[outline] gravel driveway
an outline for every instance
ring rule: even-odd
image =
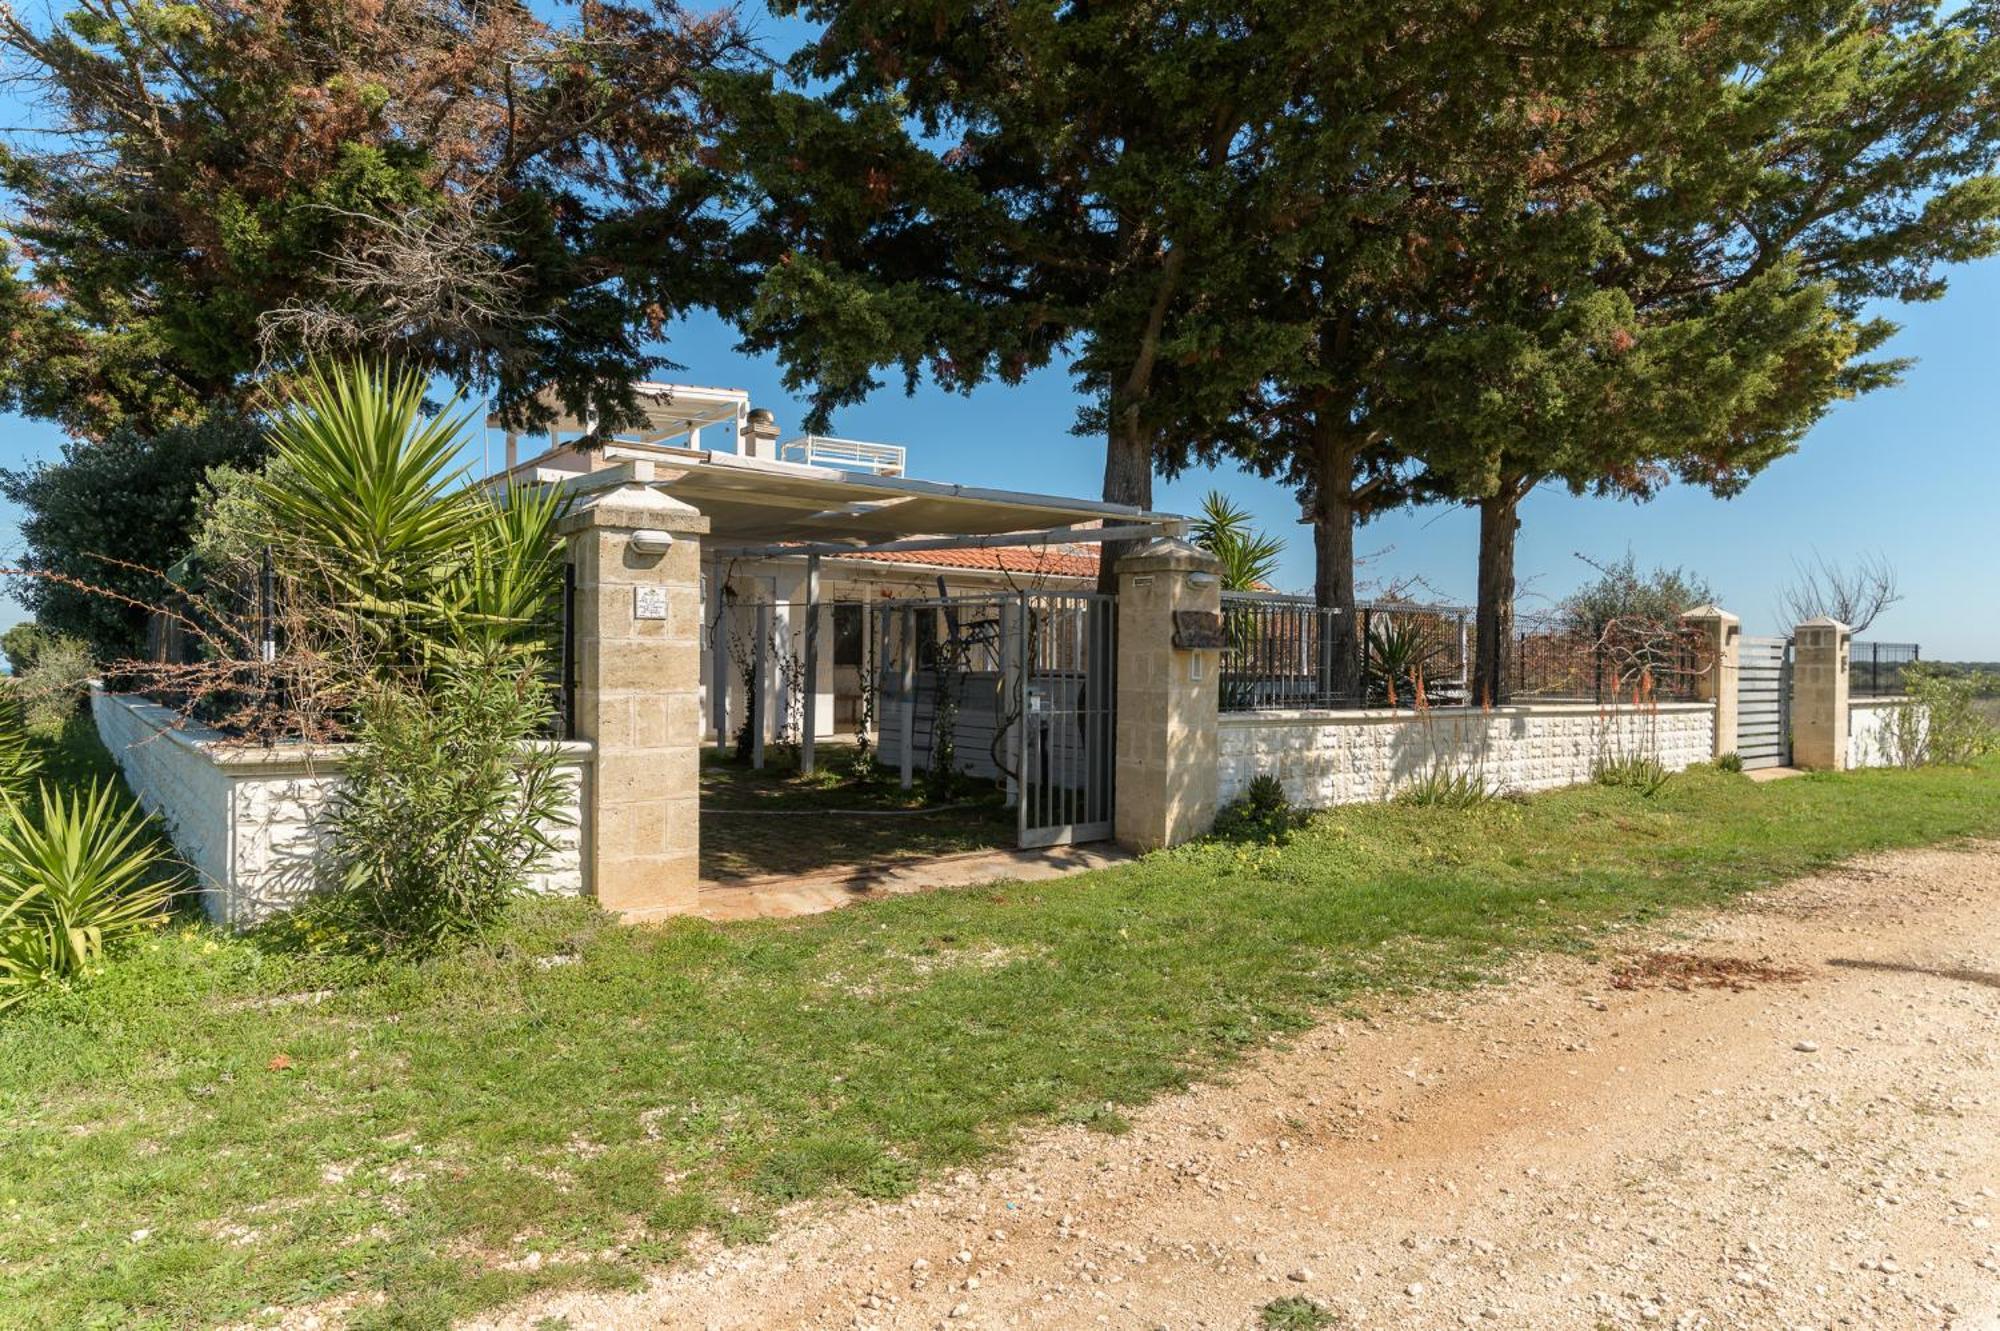
[[[1730,912],[1616,940],[1596,962],[1546,962],[1505,987],[1362,1021],[1333,1021],[1236,1076],[1136,1112],[1122,1137],[1064,1128],[1028,1139],[1003,1168],[960,1176],[898,1204],[804,1208],[772,1242],[749,1249],[703,1249],[637,1293],[547,1295],[479,1325],[730,1328],[1253,1328],[1274,1299],[1313,1299],[1346,1327],[1419,1328],[2000,1328],[2000,853],[1994,846],[1888,855],[1754,897]]]

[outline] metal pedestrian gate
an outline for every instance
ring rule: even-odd
[[[1790,704],[1792,683],[1791,640],[1783,637],[1744,637],[1740,643],[1738,691],[1738,754],[1745,770],[1789,765],[1791,756]]]
[[[1019,846],[1027,848],[1104,839],[1112,836],[1115,737],[1116,597],[1097,593],[1039,591],[1007,594],[895,600],[878,605],[879,761],[900,768],[904,786],[937,767],[1000,784],[1017,810]]]
[[[1113,596],[1096,593],[1042,592],[1019,595],[1012,619],[1014,644],[1012,685],[1019,700],[1017,749],[1019,845],[1024,848],[1102,840],[1112,836],[1115,732],[1116,602]]]

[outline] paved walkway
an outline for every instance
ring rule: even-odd
[[[990,850],[868,865],[853,865],[805,875],[778,875],[749,881],[703,883],[696,915],[717,921],[799,916],[813,914],[859,902],[939,889],[1000,881],[1039,881],[1121,863],[1133,858],[1109,843],[1020,851]]]

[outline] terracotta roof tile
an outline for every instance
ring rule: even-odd
[[[1099,561],[1096,546],[1066,545],[951,549],[922,551],[864,551],[832,556],[840,560],[854,559],[930,568],[955,568],[1061,577],[1096,578]]]

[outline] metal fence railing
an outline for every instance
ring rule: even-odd
[[[1684,625],[1621,620],[1591,628],[1550,627],[1516,634],[1507,666],[1508,696],[1511,701],[1584,702],[1599,704],[1692,701],[1699,696],[1702,680],[1711,668],[1704,633]]]
[[[1220,710],[1228,712],[1414,705],[1420,680],[1425,701],[1438,707],[1466,702],[1470,608],[1377,602],[1359,604],[1351,621],[1304,598],[1252,593],[1226,593],[1223,598],[1224,645],[1218,683]]]
[[[1905,671],[1921,659],[1919,645],[1914,643],[1888,643],[1856,640],[1850,646],[1850,695],[1858,697],[1876,697],[1902,694],[1905,690]]]

